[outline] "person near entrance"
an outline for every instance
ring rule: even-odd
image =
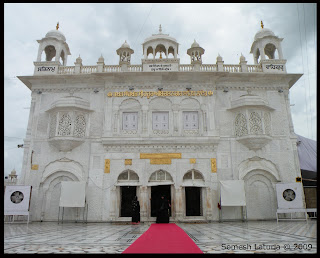
[[[164,196],[162,194],[161,198],[160,207],[158,211],[156,222],[157,223],[169,223],[169,216],[170,210],[169,212],[169,207],[171,207],[171,206],[168,199]]]
[[[140,204],[137,198],[137,197],[136,195],[133,199],[132,204],[132,224],[136,224],[140,223]]]

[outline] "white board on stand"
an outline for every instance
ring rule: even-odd
[[[31,192],[31,186],[22,186],[17,185],[13,186],[6,186],[5,190],[4,205],[4,210],[5,214],[16,214],[18,215],[29,211]]]
[[[245,190],[244,185],[244,181],[242,180],[223,180],[225,181],[220,181],[221,185],[221,206],[246,206]]]
[[[85,194],[86,182],[61,181],[61,191],[59,207],[85,207]]]
[[[277,198],[278,205],[278,209],[301,209],[305,207],[303,207],[302,192],[302,184],[300,183],[278,183],[280,184],[276,184]]]

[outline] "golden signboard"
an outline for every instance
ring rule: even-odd
[[[140,159],[173,159],[181,159],[181,153],[140,153]]]
[[[35,164],[33,165],[32,165],[31,169],[34,170],[38,170],[38,166],[39,165]]]
[[[191,158],[190,160],[190,164],[195,164],[196,163],[196,159],[195,158]]]
[[[217,159],[213,158],[211,160],[211,169],[213,173],[216,173],[217,171],[217,167],[216,160]]]
[[[125,159],[125,165],[132,165],[132,159]]]
[[[171,159],[150,159],[150,164],[154,164],[156,165],[163,164],[167,164],[171,165]]]
[[[190,91],[153,91],[155,92],[149,91],[142,91],[142,90],[138,92],[134,91],[116,92],[108,92],[107,95],[109,97],[146,97],[149,99],[150,97],[159,96],[169,97],[184,96],[211,96],[213,95],[213,91],[207,91],[203,90],[195,91],[188,90]]]
[[[110,173],[110,159],[105,159],[105,162],[104,173]]]

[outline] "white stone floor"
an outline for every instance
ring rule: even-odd
[[[124,224],[98,223],[80,223],[64,222],[63,224],[55,222],[30,222],[29,224],[23,223],[4,223],[4,253],[38,253],[115,253],[113,254],[121,253],[150,227],[150,223],[142,223],[138,225]],[[301,221],[262,221],[234,222],[192,223],[175,223],[180,227],[188,234],[204,253],[299,253],[317,253],[317,220],[309,220],[309,222]]]

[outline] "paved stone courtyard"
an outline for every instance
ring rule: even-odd
[[[142,223],[138,225],[124,224],[98,223],[67,223],[59,224],[56,222],[30,222],[29,225],[25,223],[4,223],[4,253],[74,253],[121,253],[150,227],[150,223]],[[180,227],[188,234],[204,253],[317,253],[317,220],[309,220],[309,222],[301,221],[282,221],[278,223],[274,221],[223,222],[201,223],[175,223]]]

